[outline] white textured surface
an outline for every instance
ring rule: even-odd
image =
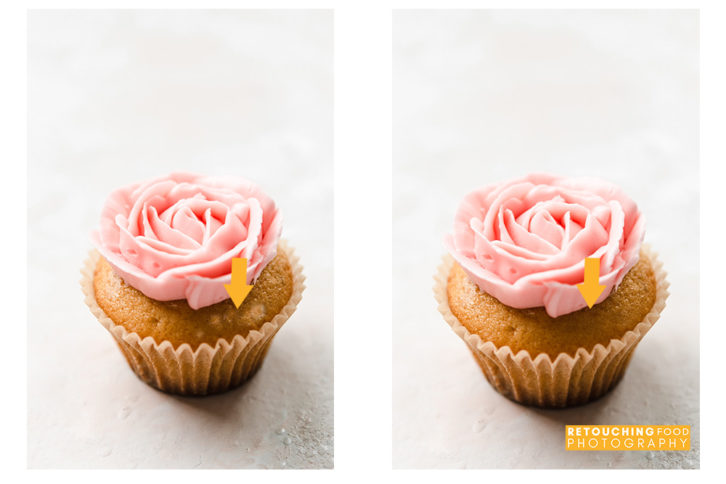
[[[333,467],[332,250],[332,14],[327,12],[199,12],[107,12],[103,13],[39,12],[30,13],[29,280],[32,285],[29,313],[28,464],[31,468],[286,467]],[[186,170],[215,175],[238,174],[255,181],[280,204],[285,220],[283,234],[301,257],[308,285],[297,311],[276,336],[261,370],[246,386],[223,395],[201,398],[181,398],[160,393],[136,379],[110,337],[85,306],[78,283],[81,263],[90,247],[88,233],[97,224],[103,202],[112,188],[176,170]]]
[[[694,12],[493,12],[397,12],[394,16],[394,189],[393,465],[397,468],[691,468],[699,466],[698,129],[698,19]],[[488,384],[462,341],[451,331],[437,311],[432,293],[433,275],[443,253],[442,237],[452,226],[457,204],[470,189],[534,171],[599,176],[621,185],[645,213],[648,222],[646,239],[659,253],[669,274],[671,296],[660,320],[640,344],[622,381],[614,391],[597,402],[567,410],[541,410],[519,406],[496,393]],[[681,424],[693,426],[691,452],[565,452],[564,424]]]

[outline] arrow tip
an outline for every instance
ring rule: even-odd
[[[253,286],[247,284],[247,258],[233,258],[231,265],[231,277],[230,284],[223,284],[237,310],[241,306],[245,299],[253,288]]]
[[[604,290],[607,287],[603,285],[577,284],[577,287],[584,299],[589,308],[592,308]]]
[[[246,285],[224,284],[225,288],[231,299],[233,303],[238,310],[244,301],[249,294],[253,287],[252,285]]]

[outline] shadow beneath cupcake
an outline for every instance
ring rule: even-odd
[[[542,416],[559,422],[568,425],[593,424],[597,423],[603,415],[608,413],[607,410],[612,401],[615,397],[614,393],[618,391],[619,383],[613,390],[593,401],[583,404],[559,409],[557,408],[549,408],[527,407]]]
[[[254,386],[254,378],[241,385],[225,392],[204,396],[188,396],[159,392],[170,398],[180,405],[186,407],[190,410],[195,410],[203,413],[207,416],[222,420],[236,419],[236,409],[244,405],[244,401],[255,393]]]

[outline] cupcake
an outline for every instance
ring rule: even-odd
[[[83,266],[81,283],[86,303],[102,325],[111,333],[133,371],[145,382],[163,391],[185,395],[203,395],[222,392],[240,385],[257,371],[275,334],[295,310],[304,288],[302,270],[292,249],[281,239],[282,217],[275,203],[256,186],[245,179],[231,177],[217,178],[184,173],[174,174],[120,188],[110,194],[102,211],[99,229],[92,233],[93,249]],[[253,286],[238,308],[232,300],[226,286],[232,283],[232,261],[236,258],[246,259],[246,270],[236,275],[244,279],[236,283]]]
[[[435,277],[434,292],[444,319],[467,344],[490,384],[503,395],[519,403],[543,407],[563,407],[585,403],[604,395],[619,382],[639,341],[658,319],[668,297],[666,274],[655,252],[644,244],[645,221],[636,204],[615,185],[596,179],[573,179],[541,174],[535,174],[504,183],[487,186],[466,195],[456,214],[453,231],[445,237],[444,244],[449,253],[444,258]],[[595,284],[601,292],[593,302],[583,296],[586,258],[599,261],[599,278],[586,284]]]

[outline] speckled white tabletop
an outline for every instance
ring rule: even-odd
[[[332,34],[332,13],[323,11],[293,12],[38,12],[29,15],[30,110],[29,175],[29,276],[34,296],[29,300],[28,465],[32,468],[332,468],[333,459],[332,218]],[[82,261],[90,248],[89,231],[96,225],[107,193],[121,185],[179,170],[221,175],[238,174],[256,182],[279,203],[285,219],[283,235],[300,255],[308,285],[298,309],[275,338],[260,372],[245,386],[225,394],[203,398],[168,396],[145,385],[131,372],[112,339],[86,308],[78,283]]]
[[[692,11],[668,12],[535,12],[435,12],[396,12],[394,16],[394,166],[393,465],[398,468],[692,468],[699,467],[698,28],[698,15]],[[541,410],[523,407],[504,398],[490,387],[463,342],[453,333],[437,311],[432,293],[433,275],[443,253],[442,236],[452,227],[454,212],[461,198],[471,189],[534,171],[599,176],[621,185],[639,205],[647,219],[646,239],[659,253],[669,274],[671,295],[660,320],[640,344],[622,381],[614,391],[597,402],[566,410]],[[691,452],[565,452],[564,424],[680,424],[692,426]]]

